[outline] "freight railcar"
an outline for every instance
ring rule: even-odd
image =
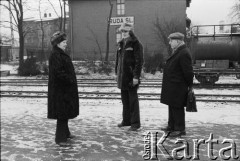
[[[224,24],[220,25],[210,25],[192,26],[188,41],[194,63],[194,68],[195,78],[202,84],[213,84],[219,80],[219,75],[234,74],[239,80],[240,76],[240,24]]]

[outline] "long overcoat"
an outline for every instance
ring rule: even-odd
[[[48,116],[46,116],[50,119],[72,119],[78,116],[79,114],[79,104],[78,89],[76,76],[72,62],[70,56],[64,52],[64,51],[57,47],[54,47],[50,56],[49,61],[49,70],[48,93]]]
[[[161,103],[166,104],[170,106],[177,107],[185,107],[187,99],[188,87],[192,86],[193,82],[193,74],[192,61],[189,49],[185,46],[187,45],[182,45],[166,60],[166,64],[164,65],[163,76],[162,84],[161,99]]]
[[[123,38],[118,44],[118,47],[116,57],[115,72],[117,76],[117,86],[119,89],[126,90],[131,89],[132,85],[133,78],[138,79],[140,84],[140,79],[143,62],[143,49],[142,45],[136,37],[129,37],[126,41],[126,43]]]

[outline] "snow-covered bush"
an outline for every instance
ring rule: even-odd
[[[32,76],[36,75],[41,74],[40,69],[41,68],[37,65],[36,61],[36,58],[28,58],[24,61],[23,65],[18,68],[18,74],[21,76]]]

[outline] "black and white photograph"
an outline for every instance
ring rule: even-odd
[[[240,161],[240,0],[0,0],[0,85],[1,161],[145,161],[149,160],[166,161],[191,161],[195,160],[204,161]]]

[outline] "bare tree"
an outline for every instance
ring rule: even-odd
[[[38,7],[40,19],[40,24],[41,38],[41,50],[40,57],[40,61],[42,64],[44,53],[44,35],[45,35],[43,22],[42,18],[41,5],[41,0],[39,0],[39,4]]]
[[[94,34],[94,31],[89,27],[87,27],[91,34],[92,34],[93,38],[88,38],[91,40],[95,42],[97,46],[100,56],[100,59],[103,63],[102,51],[99,40],[98,41],[98,36],[97,36],[95,32]]]
[[[66,32],[66,0],[63,0],[63,16],[64,14],[63,21],[63,32]]]
[[[52,7],[55,13],[58,17],[59,21],[59,31],[61,31],[65,32],[66,30],[66,6],[68,6],[68,0],[59,0],[60,14],[60,16],[52,2],[49,0],[48,1]]]
[[[173,33],[174,32],[180,32],[184,33],[186,32],[182,29],[186,29],[185,28],[181,26],[181,22],[180,21],[176,19],[166,20],[164,17],[160,19],[159,17],[156,17],[156,19],[154,23],[153,22],[154,28],[154,32],[156,35],[158,40],[168,49],[168,53],[169,55],[171,54],[171,50],[169,46],[169,42],[168,38],[169,34]]]
[[[95,49],[95,47],[93,51],[95,57],[96,54],[97,56],[97,54],[99,51],[101,63],[99,67],[97,69],[98,72],[103,72],[107,74],[108,76],[111,71],[111,68],[108,62],[107,62],[103,60],[102,51],[100,43],[98,39],[98,37],[90,27],[87,27],[91,33],[93,37],[94,38],[88,38],[91,40],[95,42],[97,46],[98,50],[98,52]],[[96,69],[94,69],[94,72],[96,72]]]
[[[19,66],[20,68],[23,64],[24,58],[23,60],[24,52],[24,40],[25,34],[28,32],[24,31],[23,22],[23,13],[24,15],[23,9],[23,5],[26,3],[21,0],[6,0],[9,2],[9,6],[5,4],[0,4],[4,7],[9,11],[13,19],[12,25],[16,26],[19,36],[19,42],[20,46],[19,55]],[[11,23],[10,20],[9,23]]]
[[[231,15],[231,17],[236,23],[240,23],[240,0],[236,1],[236,3],[231,7],[231,11],[229,15],[230,17]]]
[[[109,51],[109,36],[110,24],[110,20],[112,16],[112,13],[113,5],[111,0],[109,0],[110,9],[108,23],[107,24],[107,28],[106,41],[107,41],[106,44],[106,49],[105,62],[108,63]]]

